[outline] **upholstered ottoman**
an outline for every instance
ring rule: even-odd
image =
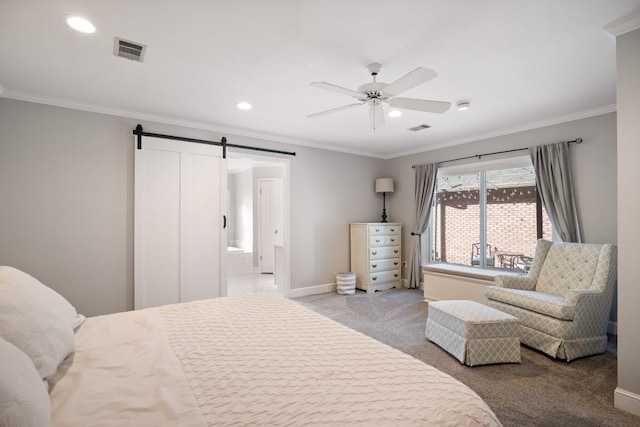
[[[463,300],[449,300],[428,303],[428,317],[426,325],[426,337],[468,366],[499,363],[520,363],[521,359],[520,352],[519,326],[518,319],[511,315],[476,302]]]

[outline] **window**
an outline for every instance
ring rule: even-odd
[[[534,171],[529,158],[523,156],[515,158],[442,168],[438,172],[436,195],[432,210],[427,247],[424,253],[428,255],[427,262],[441,262],[485,268],[528,271],[538,238],[551,239],[551,223],[542,206],[537,194]]]

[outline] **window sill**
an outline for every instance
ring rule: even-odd
[[[503,275],[522,276],[524,273],[513,272],[502,270],[483,269],[475,267],[451,264],[443,263],[436,263],[432,264],[429,264],[422,266],[422,273],[433,273],[457,276],[480,280],[494,282],[496,276]]]

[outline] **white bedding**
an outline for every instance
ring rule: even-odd
[[[87,319],[76,335],[76,351],[64,364],[50,383],[53,426],[128,426],[281,425],[501,425],[492,411],[472,390],[453,378],[424,363],[283,298],[266,295],[248,295],[187,303]]]

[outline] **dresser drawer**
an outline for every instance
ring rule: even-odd
[[[399,235],[400,233],[401,226],[379,225],[373,225],[369,227],[369,236],[380,235]]]
[[[400,258],[398,257],[396,258],[383,259],[370,262],[370,272],[379,272],[389,270],[394,270],[400,268]]]
[[[396,281],[400,280],[400,270],[399,269],[395,270],[387,271],[382,272],[370,273],[370,284],[374,284],[383,282]]]
[[[389,258],[400,257],[400,247],[381,247],[379,248],[370,248],[369,250],[370,260]]]
[[[374,236],[369,237],[369,247],[386,246],[398,246],[400,241],[400,235],[395,235],[387,236],[380,235]]]

